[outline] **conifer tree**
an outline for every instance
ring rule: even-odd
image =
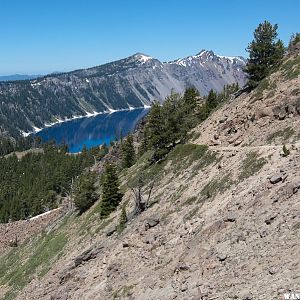
[[[102,189],[101,212],[101,216],[108,216],[118,205],[122,199],[123,196],[119,188],[119,181],[118,176],[116,171],[116,167],[112,164],[108,163],[106,163],[104,173],[102,176],[101,181]]]
[[[250,88],[254,88],[257,84],[269,74],[271,68],[275,66],[279,63],[283,56],[284,52],[284,46],[282,41],[277,39],[277,31],[278,27],[276,23],[274,26],[266,20],[255,29],[254,33],[254,37],[253,41],[249,44],[246,50],[249,52],[249,59],[246,66],[245,70],[248,75],[248,84]]]
[[[89,173],[83,174],[82,174],[77,180],[75,184],[74,193],[74,200],[75,206],[79,209],[80,213],[82,213],[91,207],[95,202],[98,198],[98,197],[95,191],[95,185],[96,177],[95,173],[91,172],[87,172]]]
[[[183,108],[185,115],[189,115],[189,116],[193,114],[197,106],[197,102],[199,97],[200,97],[198,90],[193,87],[190,87],[186,89],[183,96],[183,102],[182,100],[183,106]]]
[[[135,151],[133,141],[133,135],[131,134],[129,134],[125,140],[124,139],[121,145],[122,166],[124,168],[128,168],[132,166],[134,164],[135,160]]]
[[[211,89],[207,97],[206,104],[208,111],[210,112],[218,106],[218,100],[217,93],[212,90]]]
[[[294,50],[294,48],[300,41],[300,33],[296,33],[292,34],[292,35],[289,42],[288,49],[289,52]]]
[[[125,204],[122,208],[119,220],[118,231],[121,232],[123,231],[126,226],[127,220],[128,220],[127,217],[126,209]]]
[[[155,102],[152,106],[152,107],[148,116],[148,122],[147,127],[146,129],[149,135],[149,146],[154,150],[153,159],[154,162],[159,160],[165,156],[168,152],[167,146],[168,142],[167,136],[165,130],[165,122],[162,108],[158,102]]]
[[[174,147],[177,141],[179,141],[185,137],[187,130],[184,121],[184,112],[180,106],[180,102],[182,99],[179,94],[175,93],[171,93],[171,95],[167,97],[162,108],[162,112],[164,121],[164,131],[166,146]]]

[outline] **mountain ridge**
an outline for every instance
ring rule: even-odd
[[[10,75],[1,75],[0,77],[0,81],[11,81],[26,80],[30,80],[35,79],[39,77],[43,77],[43,75],[39,75],[23,74],[12,74]]]
[[[219,56],[210,51],[204,50],[197,56],[191,56],[173,62],[162,62],[143,53],[137,53],[124,59],[85,69],[81,69],[59,74],[50,74],[36,79],[17,82],[0,82],[0,134],[17,136],[24,132],[30,132],[37,128],[44,128],[46,123],[52,123],[74,117],[115,110],[142,107],[150,104],[155,100],[162,102],[171,91],[181,93],[189,86],[194,86],[203,95],[207,94],[211,88],[219,92],[227,84],[237,83],[241,86],[245,83],[246,77],[243,71],[245,60],[235,57],[231,59]]]

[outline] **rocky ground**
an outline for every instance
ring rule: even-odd
[[[99,217],[98,204],[81,216],[71,215],[65,223],[55,229],[54,234],[65,234],[69,240],[56,258],[49,261],[50,267],[46,273],[39,273],[39,266],[35,270],[37,275],[30,277],[23,290],[17,293],[19,286],[7,280],[0,289],[0,294],[15,292],[16,299],[162,299],[282,299],[285,292],[300,292],[300,161],[299,124],[300,78],[285,78],[283,70],[272,75],[264,89],[239,96],[226,104],[195,130],[193,141],[172,152],[169,159],[161,165],[147,170],[149,177],[156,179],[150,201],[151,207],[129,222],[123,232],[116,232],[120,210],[111,215],[107,220],[101,221]],[[122,175],[122,182],[133,182],[143,167],[143,159]],[[127,189],[123,201],[128,213],[132,211],[134,199],[131,191]],[[282,152],[284,143],[289,153]],[[210,144],[206,152],[203,144]],[[9,268],[16,268],[12,262]]]

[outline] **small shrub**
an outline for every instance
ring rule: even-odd
[[[186,205],[190,205],[196,202],[197,198],[197,196],[194,196],[190,197],[182,204]]]
[[[207,184],[204,187],[201,192],[202,197],[201,197],[200,201],[211,199],[211,200],[219,193],[226,191],[234,182],[231,178],[231,173],[227,173],[227,174],[220,178],[216,178],[212,180]]]
[[[267,160],[264,158],[259,158],[257,152],[249,152],[247,155],[247,156],[242,163],[242,170],[239,176],[239,179],[242,180],[254,175],[256,173],[267,163]]]
[[[268,143],[275,142],[276,139],[281,139],[282,142],[285,142],[289,140],[295,133],[294,129],[291,127],[287,127],[286,129],[280,130],[269,135],[266,140]]]
[[[285,146],[287,145],[283,145],[283,157],[285,157],[289,156],[290,152],[290,150]]]

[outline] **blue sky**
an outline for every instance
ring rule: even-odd
[[[279,25],[279,35],[286,44],[291,34],[300,30],[300,0],[294,0],[253,0],[247,1],[239,0],[209,0],[62,0],[0,0],[0,28],[1,32],[0,61],[0,75],[19,73],[24,74],[39,74],[57,71],[64,71],[93,66],[125,57],[138,52],[146,53],[163,61],[167,61],[197,53],[202,49],[211,49],[221,55],[241,55],[246,56],[245,48],[252,38],[253,31],[258,24],[266,19]]]

